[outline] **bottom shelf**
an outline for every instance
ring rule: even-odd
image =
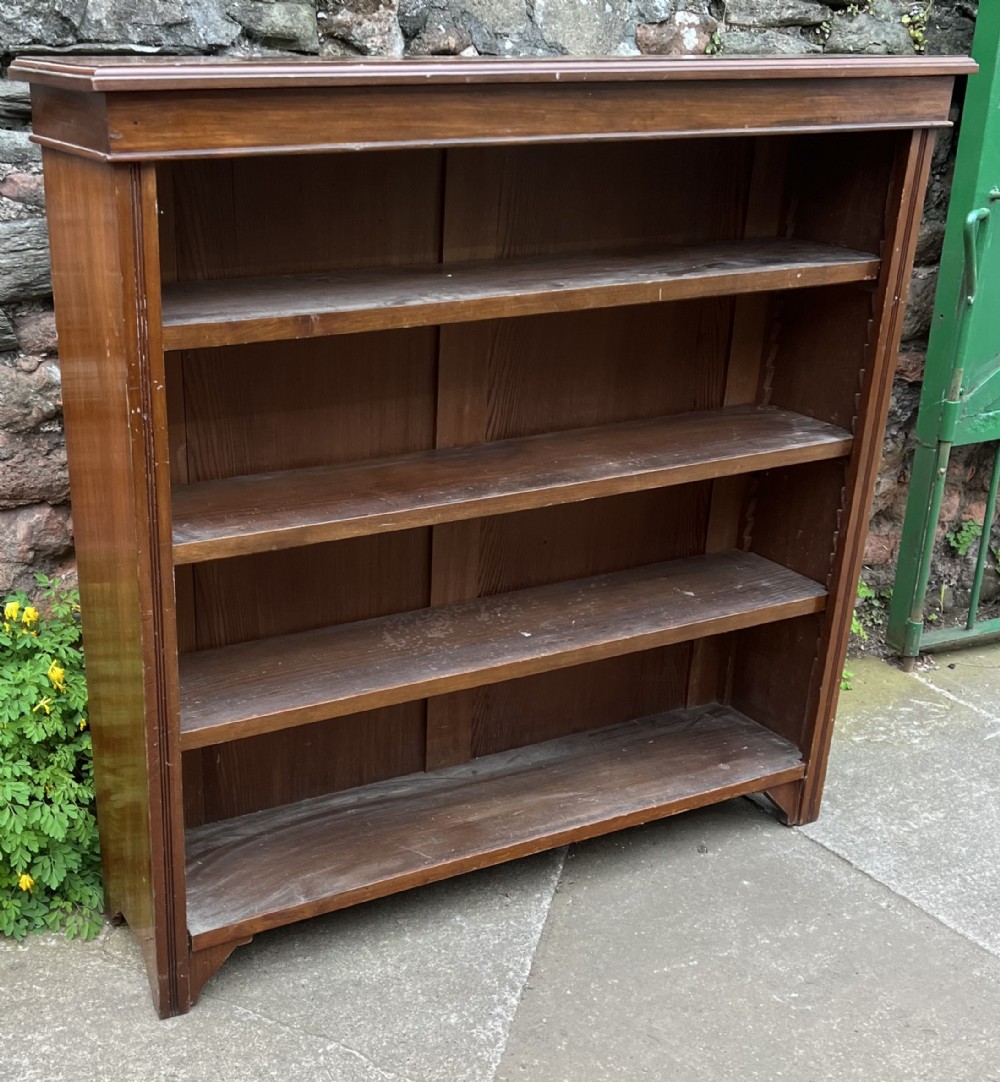
[[[195,950],[411,887],[800,778],[805,768],[797,747],[730,708],[714,705],[679,710],[504,752],[429,774],[415,774],[192,829],[187,836],[188,925]]]

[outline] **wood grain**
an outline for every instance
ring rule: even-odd
[[[176,487],[173,498],[174,561],[180,564],[570,502],[835,457],[849,453],[853,437],[847,431],[787,411],[740,407],[489,443],[343,466],[284,471]]]
[[[710,134],[721,136],[948,127],[951,75],[917,77],[888,74],[876,84],[864,76],[830,79],[818,94],[812,78],[747,80],[735,94],[730,80],[585,82],[471,84],[462,89],[426,82],[419,86],[348,86],[332,88],[248,89],[107,95],[107,124],[92,144],[67,143],[60,125],[35,130],[35,141],[111,161],[181,160],[206,156],[260,155],[448,146],[676,139]],[[52,89],[39,85],[33,92],[43,116],[53,116],[41,104]]]
[[[775,299],[770,293],[735,297],[734,302],[722,401],[728,407],[764,402],[763,388],[769,342],[775,331],[774,319]],[[788,175],[789,139],[779,137],[754,140],[752,166],[747,184],[741,237],[781,237],[787,234]],[[705,533],[704,551],[708,553],[740,547],[746,507],[753,482],[749,478],[728,474],[713,481]],[[689,705],[709,701],[728,702],[732,657],[732,635],[699,639],[693,644],[686,699]]]
[[[185,820],[187,827],[223,820],[425,769],[424,702],[413,702],[315,723],[288,730],[267,733],[237,741],[194,749],[184,753],[185,787],[201,793],[201,803]],[[288,744],[293,743],[295,755],[289,755]]]
[[[270,470],[306,469],[430,450],[434,445],[437,329],[420,329],[167,354],[181,360],[183,452],[186,480],[197,483]],[[437,259],[439,253],[441,152],[424,151],[397,157],[359,154],[278,160],[194,161],[158,167],[171,181],[173,217],[163,228],[177,278],[188,281],[276,271],[287,273]],[[190,607],[183,617],[184,648],[204,649],[425,607],[428,603],[429,538],[426,530],[415,529],[382,537],[254,554],[178,568],[191,574]],[[336,722],[185,753],[185,797],[189,823],[224,818],[422,768],[425,706],[419,701],[361,717],[358,727]],[[282,200],[274,200],[275,176],[281,176]]]
[[[631,652],[821,610],[825,604],[825,591],[813,582],[749,553],[727,552],[425,610],[185,655],[181,660],[182,740],[187,749],[320,719]]]
[[[488,400],[488,358],[492,326],[488,321],[441,326],[438,341],[438,391],[435,445],[439,451],[485,441]],[[431,569],[430,604],[433,608],[477,597],[481,531],[480,521],[439,521],[431,531]],[[468,761],[472,755],[473,701],[469,690],[431,697],[426,702],[426,742],[424,770],[432,770]],[[448,254],[449,222],[447,216],[443,223],[442,257]]]
[[[235,61],[213,57],[70,57],[21,56],[12,65],[9,78],[29,80],[41,85],[102,92],[191,89],[245,89],[330,86],[349,84],[425,85],[429,82],[467,84],[501,82],[695,81],[865,77],[870,78],[928,75],[960,75],[976,71],[975,62],[963,57],[839,56],[818,61],[808,57],[760,57],[680,59],[648,56],[620,58],[493,58],[423,57],[401,61],[383,57],[345,58],[323,61],[300,58],[272,58]]]
[[[432,263],[440,259],[443,151],[430,149],[387,155],[373,152],[301,157],[207,159],[159,164],[158,171],[170,180],[174,201],[172,221],[163,223],[164,243],[176,251],[176,274],[168,280],[182,282],[320,273]],[[280,199],[276,199],[276,178],[280,176]]]
[[[615,724],[685,706],[684,690],[692,651],[696,640],[559,669],[497,684],[490,684],[458,694],[472,697],[472,751],[474,758]]]
[[[174,284],[163,287],[164,343],[166,349],[188,349],[258,341],[290,339],[541,313],[863,281],[878,276],[878,257],[867,253],[798,241],[754,241],[712,244],[649,253],[629,252],[531,257],[493,261],[421,265],[368,271]]]
[[[176,647],[172,626],[170,546],[162,544],[169,519],[163,356],[159,349],[154,215],[155,179],[149,170],[109,166],[46,151],[49,227],[61,354],[62,380],[87,657],[89,704],[108,911],[125,917],[140,943],[156,1008],[164,1016],[186,1009],[188,996],[182,861],[182,832],[176,702]]]
[[[798,749],[731,709],[705,707],[670,713],[496,755],[431,774],[419,774],[187,832],[188,923],[196,951],[284,923],[649,820],[800,777],[804,769]]]

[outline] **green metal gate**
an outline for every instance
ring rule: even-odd
[[[1000,619],[981,620],[978,613],[1000,480],[1000,184],[1000,1],[980,4],[973,51],[981,70],[969,80],[959,140],[957,161],[916,432],[917,443],[887,630],[887,641],[905,659],[915,659],[921,649],[954,646],[971,638],[1000,633]],[[927,630],[924,619],[927,587],[950,454],[955,446],[993,443],[994,460],[967,618],[964,627]]]

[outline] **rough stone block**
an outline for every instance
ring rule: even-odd
[[[428,21],[429,12],[422,0],[399,0],[398,7],[398,20],[404,34],[408,39],[416,37],[424,28]],[[442,13],[435,11],[435,20],[440,22],[445,18]]]
[[[6,128],[19,127],[26,127],[30,121],[30,91],[27,84],[13,81],[5,78],[0,78],[0,124]]]
[[[472,38],[468,31],[453,24],[427,23],[416,35],[407,50],[411,55],[460,55],[472,45]]]
[[[658,23],[638,25],[636,29],[636,44],[642,54],[669,55],[689,55],[704,54],[719,24],[710,16],[681,11]]]
[[[69,499],[69,486],[65,443],[61,428],[56,421],[37,431],[28,433],[0,432],[0,509],[9,509],[40,502],[58,503]]]
[[[785,32],[771,29],[762,31],[728,30],[723,34],[723,46],[726,54],[741,55],[799,55],[821,52],[819,44],[808,41],[796,30]]]
[[[776,28],[798,26],[816,26],[830,19],[833,12],[827,5],[806,0],[725,0],[725,18],[727,23],[753,27]]]
[[[241,28],[237,22],[226,15],[222,0],[199,0],[195,3],[178,0],[87,0],[79,5],[85,10],[79,25],[79,40],[87,42],[127,43],[185,50],[203,50],[233,44],[239,36]]]
[[[49,362],[30,372],[0,365],[0,430],[8,432],[28,432],[59,415],[62,407],[59,368],[54,362]]]
[[[889,531],[881,532],[872,531],[867,537],[864,550],[863,562],[865,566],[876,567],[894,562],[898,550],[900,538],[897,529],[890,527]]]
[[[12,324],[10,319],[6,313],[0,310],[0,352],[11,351],[18,348],[18,341]]]
[[[664,21],[675,12],[677,5],[675,0],[639,0],[635,5],[635,14],[638,23],[658,23]],[[693,5],[687,4],[684,9],[689,11]],[[707,9],[703,14],[708,14]]]
[[[974,22],[971,16],[972,4],[955,4],[957,10],[947,11],[939,4],[931,8],[928,26],[925,36],[926,54],[931,55],[969,55],[971,51],[974,29]]]
[[[29,141],[29,133],[25,131],[8,130],[0,128],[0,162],[17,166],[41,161],[41,151],[40,147]]]
[[[44,296],[51,292],[51,285],[47,229],[44,220],[20,220],[0,223],[0,303]]]
[[[527,28],[528,18],[525,0],[463,0],[460,7],[469,13],[498,38],[523,36]]]
[[[933,218],[923,218],[920,228],[915,258],[917,263],[922,264],[937,263],[940,259],[943,247],[946,229],[944,222]]]
[[[226,14],[238,21],[251,39],[271,47],[312,54],[319,52],[319,41],[315,11],[311,3],[263,2],[259,0],[236,0],[227,6]]]
[[[50,309],[43,310],[22,312],[15,317],[14,326],[16,332],[17,346],[23,353],[38,357],[57,353],[57,337],[54,311]]]
[[[938,277],[938,267],[918,267],[914,269],[910,284],[910,292],[905,314],[902,337],[904,342],[925,341],[930,331]]]
[[[42,177],[36,174],[20,173],[12,173],[0,182],[0,196],[14,202],[39,209],[44,209],[45,203],[44,186]]]
[[[339,52],[335,44],[342,42],[361,55],[403,56],[404,40],[398,17],[398,0],[347,0],[343,3],[336,3],[331,0],[321,0],[321,8],[317,15],[323,52]]]
[[[38,358],[21,358],[29,363],[14,368],[0,366],[0,488],[0,508],[41,501],[62,502],[68,495],[65,448],[60,416],[62,407],[59,369],[56,363]]]
[[[72,44],[77,38],[79,25],[88,6],[87,0],[4,0],[0,10],[0,52],[14,51],[32,44],[43,44],[49,46],[64,46]]]
[[[599,0],[584,2],[577,0],[534,0],[534,21],[544,40],[553,47],[570,55],[581,56],[615,54],[624,37],[626,26],[626,5],[609,3]]]
[[[35,589],[32,571],[50,571],[72,549],[72,527],[69,507],[65,505],[56,507],[44,503],[10,510],[0,510],[0,595],[19,588],[28,591]]]
[[[926,361],[926,353],[922,351],[904,351],[899,354],[896,369],[896,377],[910,383],[922,383]]]
[[[879,14],[863,12],[856,14],[842,13],[832,20],[831,32],[826,43],[826,52],[831,53],[850,53],[904,55],[913,53],[913,43],[905,27],[900,23],[897,11],[893,9],[887,13],[880,10]]]

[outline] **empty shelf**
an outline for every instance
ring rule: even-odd
[[[173,497],[174,560],[181,564],[570,502],[835,457],[849,453],[853,439],[848,431],[786,410],[740,407],[500,441],[345,465],[278,472],[179,486]]]
[[[165,284],[162,299],[164,349],[186,349],[505,317],[870,280],[877,276],[880,263],[876,255],[805,241],[774,239],[592,254],[567,254],[462,263],[416,265],[266,278],[250,278]]]
[[[825,607],[826,590],[815,582],[753,553],[732,550],[375,619],[180,655],[181,741],[185,750],[306,723],[812,613]]]
[[[730,708],[713,706],[684,709],[504,752],[429,774],[416,774],[199,827],[187,832],[187,914],[193,949],[197,950],[282,924],[464,872],[794,780],[805,773],[799,750],[791,743]]]

